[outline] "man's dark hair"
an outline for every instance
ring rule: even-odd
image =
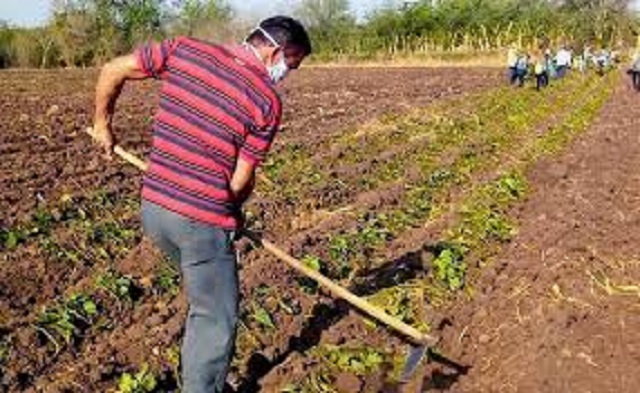
[[[303,25],[298,21],[290,17],[284,16],[276,16],[264,20],[258,25],[273,37],[283,48],[290,47],[294,47],[300,50],[306,55],[311,54],[312,48],[308,34]],[[265,45],[271,45],[271,42],[257,29],[248,36],[247,42],[258,43]]]

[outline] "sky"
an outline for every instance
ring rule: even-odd
[[[50,11],[51,0],[0,0],[0,20],[5,20],[12,24],[22,26],[34,26],[39,25],[45,22],[49,15]],[[278,12],[286,13],[296,1],[294,0],[229,0],[229,2],[240,14],[252,18],[257,18],[267,16],[270,14]],[[350,0],[352,10],[360,17],[364,16],[370,11],[389,2],[391,0]]]

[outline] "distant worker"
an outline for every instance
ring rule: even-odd
[[[517,78],[517,72],[516,67],[518,59],[518,51],[516,45],[512,44],[508,49],[507,58],[508,74],[509,82],[512,86],[516,82]]]
[[[241,208],[253,189],[255,172],[269,151],[282,117],[282,107],[276,86],[311,53],[311,44],[305,28],[297,21],[289,17],[279,16],[264,20],[251,32],[242,44],[220,45],[184,36],[144,46],[132,54],[117,58],[105,65],[97,83],[94,134],[109,156],[113,154],[115,140],[111,125],[118,97],[126,81],[154,78],[162,81],[159,104],[153,121],[150,163],[142,182],[142,222],[144,231],[171,259],[180,269],[189,307],[182,341],[181,360],[183,393],[207,393],[222,392],[232,356],[238,320],[239,288],[234,238],[243,225]]]
[[[557,77],[556,73],[556,69],[555,60],[550,49],[548,47],[544,52],[544,56],[545,66],[548,76],[550,79],[554,79]]]
[[[637,49],[634,54],[632,61],[631,66],[628,72],[631,77],[632,81],[632,86],[636,91],[640,91],[640,49]]]
[[[593,54],[592,49],[590,45],[585,45],[584,50],[583,48],[582,56],[584,64],[584,69],[585,71],[589,69],[593,61]]]
[[[518,57],[516,64],[516,71],[517,87],[523,87],[525,82],[526,77],[528,72],[529,60],[529,55],[525,53],[521,53]]]
[[[563,78],[570,67],[572,63],[572,54],[570,50],[564,45],[563,45],[557,53],[556,56],[556,72],[558,78]]]
[[[596,71],[599,75],[604,75],[608,70],[610,68],[611,62],[610,52],[606,48],[602,48],[594,58],[594,60]]]
[[[584,57],[582,53],[574,57],[573,61],[573,65],[572,68],[580,72],[580,73],[584,73],[586,69],[585,64]]]
[[[534,72],[536,79],[536,88],[539,92],[543,88],[548,86],[549,80],[549,75],[547,67],[547,62],[545,56],[539,51],[534,54],[533,64],[534,62]]]

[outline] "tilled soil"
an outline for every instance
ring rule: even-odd
[[[520,232],[511,245],[502,252],[478,283],[472,301],[463,304],[451,314],[443,352],[460,363],[471,366],[466,375],[458,375],[450,369],[443,372],[448,378],[440,378],[442,390],[461,392],[636,392],[640,390],[640,335],[639,330],[640,262],[639,258],[640,226],[637,204],[640,200],[640,178],[637,173],[640,160],[638,94],[624,85],[619,87],[588,131],[559,157],[541,162],[529,173],[534,191],[528,200],[517,212]]]
[[[0,152],[3,158],[0,168],[0,208],[3,212],[0,223],[9,225],[35,209],[39,204],[54,199],[64,192],[74,193],[117,184],[118,189],[133,192],[138,188],[139,176],[135,169],[122,165],[105,166],[84,131],[92,122],[94,85],[97,77],[96,70],[66,70],[62,72],[6,71],[0,74],[0,84],[3,94],[0,104]],[[325,70],[326,69],[302,69],[284,84],[281,90],[285,102],[284,127],[277,139],[274,155],[283,146],[290,143],[312,146],[343,130],[380,115],[401,113],[413,107],[425,105],[438,99],[470,92],[495,85],[500,75],[494,70],[461,71],[456,69],[363,69],[344,68]],[[151,82],[129,84],[121,97],[114,122],[117,135],[124,146],[135,152],[143,153],[148,149],[150,121],[157,98],[156,85]]]

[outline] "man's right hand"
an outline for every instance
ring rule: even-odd
[[[114,112],[117,99],[121,92],[125,81],[131,79],[139,80],[147,77],[146,73],[139,68],[136,55],[132,54],[125,56],[119,57],[104,65],[99,76],[96,88],[95,110],[94,121],[93,135],[96,141],[104,148],[107,158],[112,158],[116,141],[112,131],[111,120]]]
[[[112,129],[110,122],[106,121],[96,121],[94,125],[92,132],[94,139],[104,148],[107,159],[112,159],[113,154],[113,150],[115,146],[115,138],[113,134]]]

